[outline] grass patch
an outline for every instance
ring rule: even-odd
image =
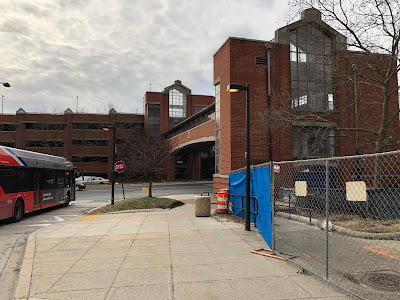
[[[348,228],[357,231],[373,233],[393,233],[400,232],[400,219],[390,220],[376,220],[368,218],[362,218],[358,216],[346,215],[333,215],[330,219],[333,224]]]
[[[159,208],[164,209],[169,208],[171,209],[183,205],[184,203],[180,201],[172,199],[167,198],[145,197],[140,197],[138,198],[130,198],[116,202],[112,205],[107,205],[99,208],[91,212],[90,214],[97,214],[113,212],[128,210],[141,209],[148,209]]]
[[[329,219],[333,224],[356,231],[371,233],[395,233],[400,232],[400,219],[388,220],[378,220],[370,218],[363,218],[357,215],[335,214],[331,214]],[[311,217],[322,221],[325,220],[325,214],[317,212],[312,212]],[[300,211],[300,210],[296,212],[296,214],[304,216],[308,218],[309,216],[308,212]]]

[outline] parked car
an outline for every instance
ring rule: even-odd
[[[86,185],[81,181],[75,181],[75,186],[77,190],[84,190],[86,187]]]
[[[75,178],[76,183],[77,181],[82,182],[86,184],[91,184],[89,183],[98,184],[108,184],[110,183],[109,179],[101,178],[103,177],[93,176],[84,176],[82,179],[82,176],[80,177]]]

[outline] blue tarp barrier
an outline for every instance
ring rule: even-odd
[[[271,248],[272,246],[272,221],[270,189],[271,189],[270,182],[270,166],[266,166],[268,167],[253,168],[251,174],[252,181],[251,179],[253,194],[257,197],[259,208],[256,223],[259,232],[263,237]]]
[[[256,218],[256,225],[260,233],[264,238],[270,247],[272,247],[272,218],[271,209],[270,186],[270,166],[254,168],[251,171],[251,180],[250,195],[257,197],[258,203],[258,214]],[[245,195],[245,171],[240,172],[229,174],[229,193],[232,194]],[[229,195],[229,199],[233,205],[242,207],[242,201],[241,197]],[[243,216],[246,214],[242,210],[233,208],[233,213],[239,216]],[[253,200],[251,200],[251,210],[254,210],[253,204]],[[251,221],[254,221],[254,216],[251,212]],[[243,203],[244,205],[245,200],[244,198]]]

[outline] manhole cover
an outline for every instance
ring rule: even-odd
[[[391,274],[385,273],[366,273],[361,279],[362,282],[372,288],[383,291],[394,291],[392,292],[400,291],[400,275]]]

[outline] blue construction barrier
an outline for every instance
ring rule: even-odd
[[[264,166],[251,169],[250,191],[250,195],[257,197],[258,207],[258,214],[256,218],[256,225],[259,231],[270,247],[272,247],[272,221],[270,185],[270,166]],[[245,195],[245,171],[229,174],[229,194]],[[240,197],[229,196],[230,200],[234,206],[242,207],[242,201]],[[240,216],[245,212],[238,208],[233,208],[233,214]],[[250,209],[254,211],[253,201],[252,200]],[[254,221],[254,214],[251,212],[251,221]]]

